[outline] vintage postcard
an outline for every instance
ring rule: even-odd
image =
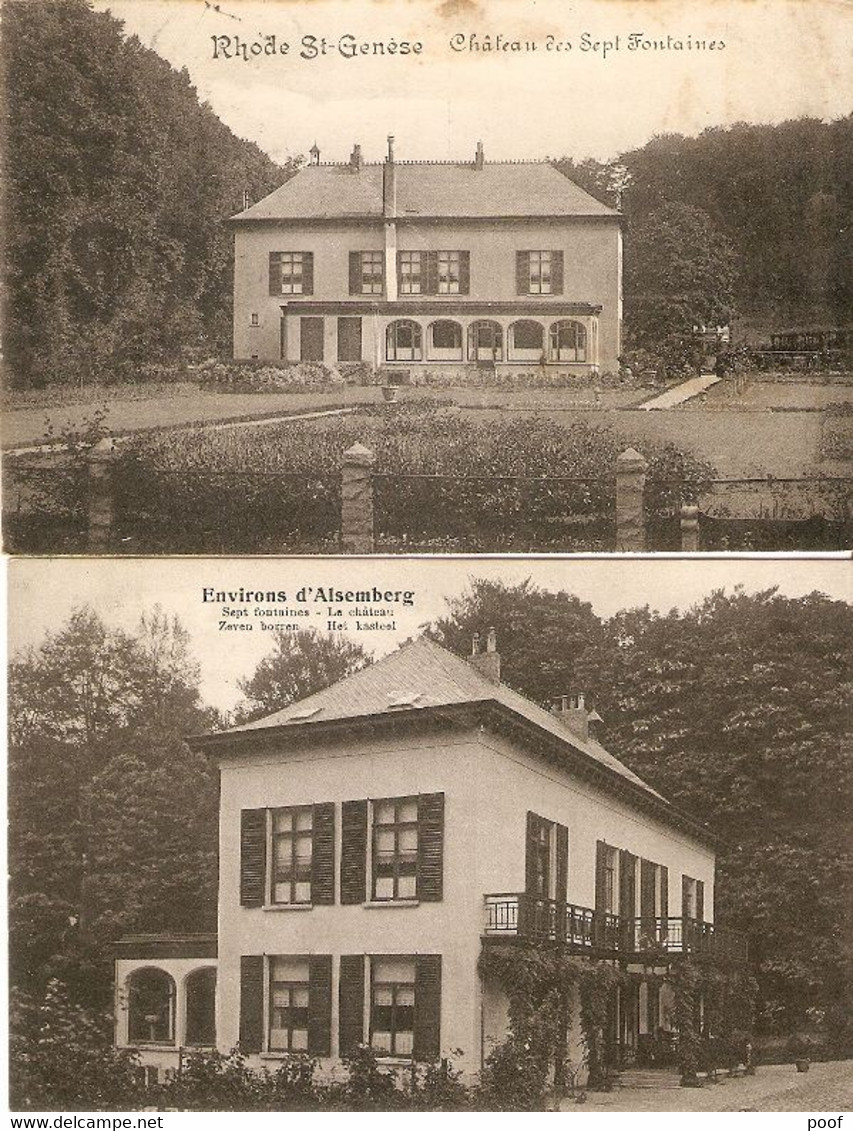
[[[623,1125],[627,1111],[843,1111],[851,1106],[851,989],[846,901],[851,869],[850,665],[853,601],[849,561],[825,559],[538,559],[15,559],[10,566],[11,1103],[15,1111],[592,1111]]]
[[[4,518],[7,551],[50,553],[422,553],[846,549],[851,539],[851,340],[853,7],[843,0],[683,3],[672,0],[317,0],[7,0],[3,8],[6,182]]]

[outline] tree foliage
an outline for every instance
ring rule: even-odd
[[[94,13],[88,0],[10,0],[4,7],[3,63],[6,95],[6,319],[8,357],[17,382],[26,385],[135,372],[142,363],[209,354],[230,340],[231,240],[223,221],[241,208],[244,190],[255,200],[279,185],[296,166],[278,167],[257,146],[236,138],[198,98],[185,69],[178,72],[136,38],[124,36],[121,23],[108,13]]]
[[[816,593],[800,598],[783,597],[775,591],[715,593],[694,608],[661,615],[646,608],[624,611],[603,622],[571,595],[548,593],[528,584],[509,587],[477,579],[435,627],[440,639],[455,647],[464,646],[473,631],[496,627],[505,681],[547,707],[555,695],[574,688],[587,691],[604,721],[602,740],[626,764],[677,805],[706,821],[721,838],[715,913],[731,927],[748,933],[763,1028],[787,1029],[803,1021],[807,1008],[821,1008],[841,1039],[853,976],[849,944],[845,942],[853,869],[853,750],[849,736],[853,689],[849,643],[853,635],[853,608]],[[544,609],[555,628],[548,634]]]
[[[235,709],[235,723],[243,723],[266,716],[284,708],[296,700],[323,689],[368,665],[372,659],[361,646],[340,635],[321,634],[313,630],[299,630],[295,632],[280,632],[275,634],[273,648],[260,662],[250,677],[237,682],[246,699]]]

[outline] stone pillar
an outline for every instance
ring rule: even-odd
[[[91,552],[104,552],[110,549],[114,519],[114,508],[112,470],[115,452],[115,441],[110,437],[105,437],[89,451],[87,456],[88,478],[87,522],[87,549]]]
[[[374,549],[374,526],[372,470],[375,460],[374,454],[363,445],[356,443],[343,455],[341,493],[341,549],[343,553],[370,554]]]
[[[642,552],[646,549],[645,541],[644,494],[647,463],[641,454],[630,447],[621,453],[616,461],[616,552]]]
[[[699,551],[699,506],[683,504],[680,509],[681,551],[687,553],[695,553]]]

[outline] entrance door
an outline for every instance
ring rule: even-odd
[[[338,362],[358,362],[362,360],[362,321],[360,317],[347,316],[338,318],[337,322],[338,338]]]
[[[502,351],[502,336],[500,324],[491,322],[479,322],[474,325],[473,332],[474,360],[481,362],[494,362],[501,359]]]
[[[324,358],[324,321],[322,317],[301,317],[301,342],[300,357],[301,361],[322,362]]]

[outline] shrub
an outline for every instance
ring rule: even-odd
[[[476,1097],[478,1109],[494,1111],[544,1111],[547,1086],[547,1061],[535,1053],[529,1041],[512,1035],[495,1047],[486,1059]]]

